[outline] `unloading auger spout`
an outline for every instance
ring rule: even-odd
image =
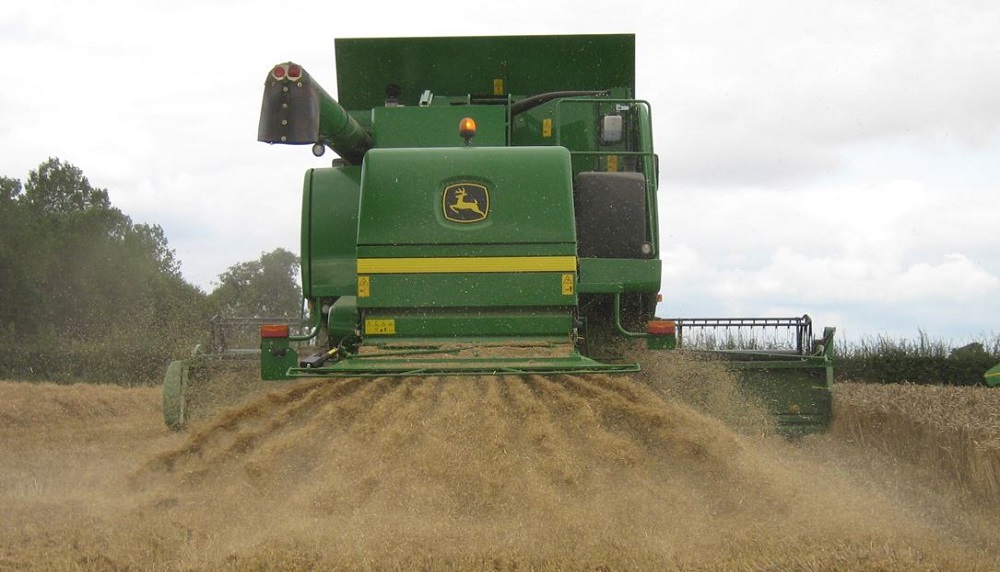
[[[274,65],[266,77],[258,131],[258,141],[275,144],[312,145],[314,154],[321,155],[324,147],[329,147],[350,164],[360,165],[365,153],[372,148],[372,135],[364,128],[299,65],[291,62]]]

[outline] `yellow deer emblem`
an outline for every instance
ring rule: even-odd
[[[443,205],[444,215],[449,221],[464,223],[478,222],[486,219],[489,209],[489,195],[486,187],[480,184],[468,183],[461,183],[446,187],[443,196]]]

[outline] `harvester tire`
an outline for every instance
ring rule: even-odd
[[[187,423],[186,400],[186,394],[188,385],[189,365],[186,360],[177,360],[171,362],[168,366],[163,385],[163,414],[166,425],[172,430],[178,431],[183,429]]]

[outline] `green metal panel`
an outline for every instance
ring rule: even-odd
[[[741,382],[750,393],[760,399],[774,417],[781,432],[791,434],[798,434],[822,431],[827,429],[832,419],[833,398],[832,391],[833,364],[831,355],[803,356],[764,355],[760,356],[737,352],[732,353],[718,352],[713,354],[729,361],[727,366],[736,373]]]
[[[561,147],[488,148],[466,147],[449,149],[373,149],[366,157],[362,177],[362,193],[359,217],[358,245],[386,245],[386,251],[379,256],[396,256],[389,245],[419,245],[533,244],[576,243],[569,154]],[[444,202],[448,186],[465,182],[485,187],[489,203],[480,205],[488,216],[479,222],[465,223],[448,220]],[[461,248],[454,255],[462,255]]]
[[[493,105],[458,106],[398,107],[378,107],[372,110],[374,140],[375,147],[390,148],[421,147],[465,147],[465,141],[459,134],[459,122],[466,117],[474,119],[477,125],[476,135],[473,139],[474,145],[480,147],[506,145],[506,107]]]
[[[503,243],[501,244],[465,244],[461,246],[461,255],[469,257],[541,256],[576,256],[576,245],[571,243],[537,244],[529,243],[515,244]],[[456,249],[454,245],[419,244],[421,245],[392,245],[392,252],[394,256],[403,257],[446,257],[456,255]],[[361,245],[357,248],[358,258],[370,258],[383,255],[385,250],[383,246]]]
[[[393,325],[392,333],[365,330],[363,325],[362,333],[368,336],[370,341],[378,342],[377,338],[387,341],[397,341],[401,339],[447,339],[451,342],[488,338],[499,339],[524,339],[530,337],[541,337],[568,340],[572,327],[572,315],[567,311],[558,312],[541,310],[531,311],[479,311],[472,313],[459,310],[428,313],[410,312],[403,310],[392,312],[386,310],[365,315],[365,322],[374,321],[378,324],[390,319]]]
[[[350,295],[355,294],[357,285],[356,262],[357,213],[360,188],[361,168],[349,166],[329,169],[314,169],[307,171],[304,186],[301,240],[301,263],[304,297],[311,298]]]
[[[262,380],[278,380],[287,379],[287,371],[291,368],[298,366],[298,356],[296,351],[290,347],[288,338],[261,338],[260,373]]]
[[[579,292],[584,293],[613,293],[629,291],[658,292],[660,287],[662,262],[658,259],[625,259],[581,258],[579,262]]]
[[[568,341],[572,330],[572,310],[576,304],[576,251],[569,155],[563,147],[374,149],[367,156],[363,170],[358,235],[359,250],[365,254],[358,261],[358,306],[368,336],[449,339],[474,337],[509,338],[552,336]],[[368,330],[369,319],[377,325]]]
[[[575,286],[570,294],[564,294],[562,288],[564,272],[533,272],[513,273],[398,274],[370,275],[370,296],[358,298],[358,308],[413,307],[446,308],[455,307],[571,306],[576,305]]]
[[[605,90],[618,87],[635,90],[635,37],[631,34],[607,35],[521,36],[421,38],[335,39],[338,99],[347,110],[369,109],[383,105],[387,86],[393,83],[401,88],[401,102],[406,105],[416,105],[423,90],[446,95],[528,95],[561,90]]]

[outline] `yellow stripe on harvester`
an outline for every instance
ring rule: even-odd
[[[499,273],[522,272],[575,272],[577,263],[576,256],[525,256],[521,257],[460,257],[438,258],[366,258],[357,260],[357,274],[396,274],[419,273]]]

